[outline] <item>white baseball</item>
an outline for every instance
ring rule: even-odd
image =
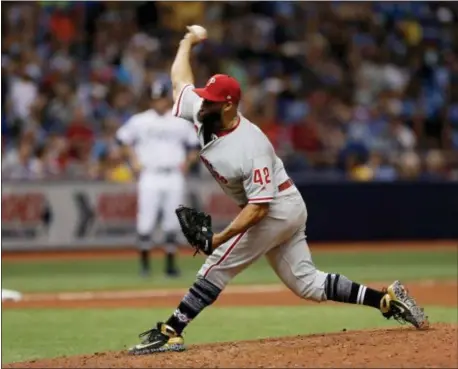
[[[188,27],[189,30],[202,40],[205,39],[207,39],[207,30],[203,27],[199,25],[192,25]]]

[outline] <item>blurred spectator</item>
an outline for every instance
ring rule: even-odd
[[[421,176],[421,179],[426,180],[437,180],[446,179],[448,175],[447,170],[445,158],[441,152],[437,150],[432,150],[427,153],[425,160],[425,169]]]
[[[52,14],[50,18],[50,32],[53,37],[61,44],[65,44],[67,45],[74,41],[76,36],[76,29],[73,15],[70,8],[57,8]]]
[[[361,156],[356,153],[352,152],[346,158],[345,164],[349,179],[356,181],[370,181],[374,179],[374,171],[365,161]]]
[[[68,153],[65,174],[72,178],[79,178],[87,176],[87,174],[90,168],[91,148],[94,141],[94,133],[85,117],[83,109],[79,107],[73,110],[73,115],[72,120],[66,131],[66,138],[68,141]]]
[[[42,159],[47,170],[51,177],[59,178],[65,175],[65,171],[67,162],[68,142],[65,136],[61,135],[57,133],[50,133],[45,144],[42,149],[43,153]]]
[[[117,150],[117,146],[115,135],[117,130],[119,126],[119,122],[113,117],[108,117],[104,122],[102,129],[101,135],[97,139],[92,147],[91,158],[91,171],[90,176],[93,178],[103,179],[103,175],[104,171],[103,166],[107,159],[110,155],[111,151]]]
[[[419,156],[414,152],[409,151],[402,154],[399,159],[398,163],[399,169],[398,167],[399,176],[398,178],[402,180],[417,180],[420,174],[421,168],[421,162]]]
[[[19,67],[20,69],[17,75],[11,79],[9,95],[11,107],[11,115],[18,120],[18,124],[21,125],[30,117],[31,112],[31,108],[37,97],[38,93],[38,89],[32,78],[32,71],[25,66],[23,67]]]
[[[375,151],[370,154],[369,162],[368,160],[368,165],[371,169],[373,174],[373,179],[377,181],[392,181],[396,179],[397,175],[396,170],[394,166],[390,164],[389,160],[379,152]]]
[[[400,4],[389,2],[359,3],[336,2],[105,2],[70,2],[4,3],[2,16],[5,26],[2,33],[2,168],[24,168],[15,172],[28,172],[27,178],[54,178],[77,177],[97,179],[110,178],[129,178],[112,145],[114,130],[142,108],[143,91],[156,79],[167,78],[178,43],[189,23],[205,24],[209,31],[207,43],[198,46],[193,54],[199,67],[195,69],[196,84],[203,84],[211,73],[229,73],[240,81],[245,95],[240,110],[267,134],[288,167],[315,177],[340,178],[344,175],[353,180],[395,180],[399,178],[452,178],[458,171],[458,11],[454,3],[410,2]]]
[[[10,150],[2,161],[2,176],[6,179],[14,179],[18,180],[25,179],[37,179],[42,177],[43,173],[40,160],[33,156],[33,144],[28,140],[22,140],[17,149]]]
[[[59,164],[57,160],[55,160],[48,146],[40,146],[36,151],[36,159],[38,163],[38,168],[39,174],[41,178],[52,178],[57,176],[60,172]]]
[[[381,135],[382,147],[387,151],[393,150],[394,151],[409,151],[414,149],[416,145],[416,138],[414,134],[411,129],[404,125],[401,120],[397,117],[393,117],[388,124],[387,130]]]
[[[122,156],[119,148],[111,150],[105,155],[104,155],[103,174],[102,178],[108,181],[122,183],[134,181],[134,177],[130,168],[126,163],[122,161]]]
[[[111,114],[122,123],[124,123],[136,112],[132,108],[133,97],[131,92],[126,88],[122,87],[117,91],[114,94],[111,100],[111,104],[110,114]]]
[[[76,107],[77,103],[76,98],[73,93],[72,89],[69,83],[61,81],[55,84],[53,90],[54,98],[50,101],[47,113],[48,119],[51,123],[52,127],[65,130],[65,128],[69,125],[73,115],[73,112]]]

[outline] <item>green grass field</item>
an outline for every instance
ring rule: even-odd
[[[139,279],[137,259],[131,258],[125,259],[79,260],[2,262],[2,279],[4,288],[28,292],[95,290],[141,289],[179,287],[186,287],[194,281],[197,272],[204,260],[202,257],[193,257],[186,256],[179,259],[183,275],[178,279],[169,279],[164,277],[162,259],[154,260],[154,275],[149,279]],[[343,252],[329,253],[314,252],[314,261],[318,268],[324,271],[341,273],[352,279],[368,282],[373,281],[388,281],[399,278],[404,281],[415,280],[458,279],[457,263],[458,253],[454,251],[429,252],[423,251],[377,253],[369,252],[347,253]],[[233,284],[265,284],[280,283],[278,278],[264,259],[261,259],[234,279]]]
[[[4,309],[2,319],[2,363],[21,361],[39,358],[112,350],[121,350],[137,341],[136,335],[156,322],[169,316],[171,309],[28,309],[20,310]],[[187,329],[185,337],[187,344],[239,340],[334,331],[394,326],[398,323],[384,320],[377,311],[359,306],[324,306],[287,307],[210,307]],[[192,282],[203,258],[182,257],[179,262],[184,274],[182,278],[175,280],[165,279],[162,275],[162,261],[158,259],[154,261],[156,269],[151,279],[141,280],[137,273],[137,263],[135,259],[108,259],[104,260],[35,262],[2,262],[3,287],[26,292],[132,289],[186,287]],[[315,253],[314,260],[320,269],[344,274],[353,279],[363,281],[388,281],[398,278],[406,281],[429,280],[457,280],[457,251],[424,252],[367,253]],[[279,283],[278,279],[265,262],[260,261],[237,277],[233,282],[240,284],[266,284]],[[431,322],[448,322],[457,323],[457,309],[437,306],[426,306]]]
[[[38,310],[7,310],[3,312],[2,343],[2,362],[6,363],[39,358],[98,352],[110,350],[122,350],[137,342],[136,335],[158,321],[166,318],[171,314],[171,309],[115,309],[106,311],[95,309],[55,310],[42,309]],[[307,306],[305,307],[291,307],[211,308],[204,311],[200,317],[196,319],[186,332],[185,338],[188,345],[207,342],[242,340],[337,331],[378,327],[395,327],[397,323],[383,319],[377,311],[357,306]],[[433,322],[457,322],[456,308],[427,307]],[[294,316],[294,325],[290,320]]]

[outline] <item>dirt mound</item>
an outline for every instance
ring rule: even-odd
[[[382,330],[344,332],[340,333],[266,339],[251,341],[223,343],[190,346],[184,353],[167,353],[135,357],[123,352],[110,352],[88,355],[39,360],[4,365],[3,368],[90,368],[115,367],[119,368],[134,367],[142,368],[151,367],[211,367],[215,368],[222,367],[316,367],[409,367],[413,368],[424,367],[456,367],[458,360],[457,325],[436,324],[426,331],[420,331],[409,328]]]

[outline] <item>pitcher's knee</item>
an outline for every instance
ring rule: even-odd
[[[230,280],[230,278],[228,278],[227,274],[216,268],[209,267],[208,265],[203,265],[197,274],[197,278],[199,278],[207,280],[222,290],[224,289]]]
[[[299,297],[309,300],[319,302],[326,301],[325,284],[327,273],[322,272],[318,270],[315,270],[311,273],[303,276],[300,280],[299,289],[296,293]]]

